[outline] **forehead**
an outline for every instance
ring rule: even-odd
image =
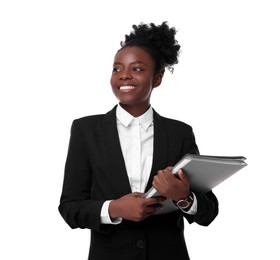
[[[138,47],[132,46],[134,47],[126,47],[118,51],[115,56],[114,62],[126,64],[138,62],[142,62],[146,64],[147,65],[154,65],[154,62],[150,55],[145,49]]]

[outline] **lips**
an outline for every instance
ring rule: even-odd
[[[126,91],[124,92],[129,91],[130,91],[136,88],[137,87],[133,86],[129,85],[130,86],[120,86],[119,89],[121,91]]]

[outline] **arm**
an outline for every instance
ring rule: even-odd
[[[189,190],[190,184],[185,174],[180,169],[178,175],[178,179],[171,171],[172,167],[167,167],[166,169],[158,171],[158,174],[154,178],[153,185],[159,193],[163,196],[176,202],[180,200],[188,197],[191,191]],[[189,214],[183,210],[182,212],[185,218],[191,223],[195,222],[201,225],[206,226],[210,224],[214,220],[218,213],[218,202],[215,196],[212,191],[205,194],[202,194],[194,192],[197,204],[197,212],[193,215]]]
[[[195,222],[203,226],[207,226],[215,219],[218,214],[218,201],[216,197],[212,191],[207,192],[209,193],[203,194],[194,192],[196,196],[197,202],[197,212],[196,214],[192,216],[193,215],[184,214],[185,218],[187,219],[189,223],[191,223]]]
[[[104,210],[102,210],[105,200],[95,200],[91,198],[92,180],[92,173],[91,166],[89,162],[89,156],[88,152],[87,141],[79,124],[79,121],[75,120],[73,123],[71,130],[71,134],[66,163],[63,187],[59,208],[59,212],[71,228],[88,228],[100,232],[110,232],[114,225],[104,225],[102,221]],[[136,221],[142,220],[149,216],[154,214],[160,207],[159,203],[163,198],[157,198],[143,199],[142,194],[132,193],[110,202],[106,210],[108,209],[108,217],[112,219],[112,220],[121,218]]]
[[[89,162],[86,141],[80,128],[79,121],[75,120],[72,125],[71,134],[65,168],[63,187],[60,200],[59,211],[62,216],[71,228],[87,228],[102,232],[107,232],[110,230],[105,225],[101,225],[100,220],[101,209],[104,201],[96,201],[91,199],[91,170]]]
[[[112,219],[118,219],[120,218],[136,222],[142,221],[148,217],[155,214],[163,206],[159,203],[165,200],[165,197],[147,198],[143,198],[143,193],[134,192],[126,195],[116,200],[111,201],[109,205],[109,214]]]
[[[200,225],[205,226],[209,225],[216,217],[218,214],[219,208],[218,201],[216,197],[212,191],[207,192],[209,193],[203,194],[195,192],[193,193],[195,194],[197,201],[197,213],[194,215],[184,214],[184,216],[188,221],[190,223],[196,222]],[[195,154],[199,154],[199,152],[198,148],[196,144],[195,137],[193,132],[191,128],[191,133],[187,142],[186,143],[187,151],[190,153]]]

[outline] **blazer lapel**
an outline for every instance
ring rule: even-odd
[[[118,193],[119,196],[122,196],[126,194],[131,193],[131,190],[128,177],[122,152],[119,139],[116,123],[116,106],[104,116],[103,127],[104,141],[106,156],[107,157],[105,163],[108,164],[108,171],[109,177],[113,186],[116,187],[114,191]]]
[[[151,186],[152,186],[153,178],[157,173],[157,171],[163,169],[167,167],[168,146],[167,137],[167,131],[164,123],[160,115],[158,114],[154,111],[154,145],[153,158],[153,162],[151,171],[150,175],[145,191],[148,191]]]
[[[104,149],[106,156],[106,161],[103,163],[107,164],[108,171],[104,174],[108,174],[108,177],[111,181],[113,187],[117,187],[113,190],[120,196],[127,194],[132,192],[130,186],[130,185],[120,144],[116,123],[116,106],[104,116],[103,127],[104,145]],[[152,167],[149,179],[145,191],[147,191],[152,185],[153,177],[156,175],[158,170],[163,169],[167,167],[168,146],[167,137],[167,131],[164,123],[160,115],[154,111],[154,144],[153,160]]]

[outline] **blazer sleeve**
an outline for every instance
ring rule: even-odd
[[[101,225],[100,220],[100,213],[104,201],[95,201],[91,199],[91,170],[87,145],[84,134],[79,124],[79,120],[74,120],[71,129],[71,133],[66,162],[65,167],[63,186],[60,200],[59,211],[63,218],[71,228],[88,228],[96,231],[108,233],[110,229],[110,225]]]
[[[203,226],[207,226],[215,219],[218,214],[218,201],[216,197],[212,191],[207,192],[209,193],[203,194],[195,192],[194,192],[197,199],[197,205],[198,205],[197,209],[197,213],[194,215],[190,215],[185,213],[183,214],[184,216],[190,224],[194,222],[198,224]]]
[[[197,212],[195,215],[183,214],[189,223],[197,222],[196,223],[203,226],[207,226],[215,219],[218,214],[219,209],[218,208],[218,201],[216,197],[212,191],[207,192],[209,193],[203,194],[192,191],[195,193],[197,200]],[[191,128],[191,134],[190,132],[188,143],[187,141],[188,146],[187,149],[190,153],[195,154],[199,154],[199,152],[198,148],[196,144],[195,137],[193,132]]]

